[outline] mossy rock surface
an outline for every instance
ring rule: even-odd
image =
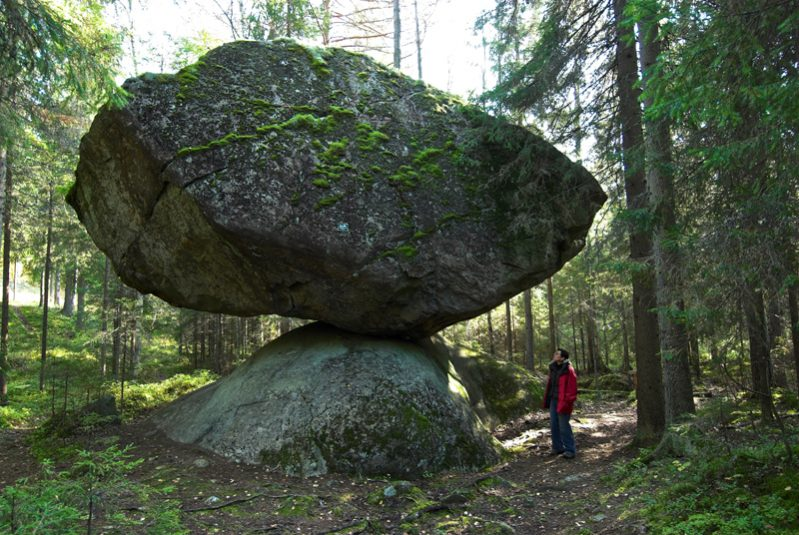
[[[241,462],[277,466],[287,473],[310,476],[331,472],[416,477],[446,469],[476,469],[498,461],[501,448],[472,411],[469,396],[456,372],[443,365],[422,346],[407,341],[354,334],[323,324],[313,324],[293,331],[266,346],[230,375],[177,401],[154,415],[153,420],[172,440],[195,444]]]
[[[498,359],[466,347],[451,345],[441,336],[436,336],[422,343],[428,352],[436,355],[440,362],[452,367],[458,375],[468,394],[473,409],[483,422],[491,428],[540,409],[542,403],[546,378],[536,374],[518,364]]]
[[[273,42],[232,42],[210,52],[197,63],[175,74],[144,75],[124,83],[131,100],[122,109],[103,108],[82,142],[76,182],[68,197],[97,245],[109,256],[117,273],[129,285],[183,307],[241,315],[272,313],[321,320],[358,333],[421,337],[478,314],[549,277],[580,250],[595,214],[606,198],[593,176],[529,131],[504,122],[362,56],[337,49],[311,49],[286,39]]]
[[[592,388],[599,390],[605,390],[627,392],[633,390],[633,384],[630,375],[626,374],[614,373],[616,374],[607,374],[597,377],[591,384]]]

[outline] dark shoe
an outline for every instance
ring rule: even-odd
[[[559,455],[564,454],[564,451],[559,451],[552,449],[549,453],[548,455],[551,456],[555,456]]]
[[[575,457],[575,453],[569,452],[563,452],[562,457],[562,458],[567,459],[574,459]]]

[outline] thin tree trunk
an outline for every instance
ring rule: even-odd
[[[634,340],[637,374],[637,419],[636,442],[641,445],[653,444],[661,437],[665,429],[665,409],[663,395],[662,371],[659,355],[659,334],[656,314],[652,312],[656,305],[654,277],[651,269],[636,269],[633,273],[633,300]],[[638,67],[637,54],[631,29],[624,26],[623,19],[627,0],[613,0],[616,31],[617,78],[622,141],[622,164],[624,173],[627,210],[647,210],[649,205],[647,196],[642,154],[644,143],[638,85]],[[630,228],[630,260],[648,268],[652,251],[650,233],[644,228]]]
[[[622,373],[628,373],[630,370],[630,364],[629,343],[628,330],[626,316],[626,309],[624,299],[620,297],[619,303],[621,323],[623,351],[622,356],[622,365],[621,369]]]
[[[684,308],[682,293],[682,255],[673,235],[677,227],[676,222],[671,149],[672,143],[669,122],[664,118],[647,121],[646,127],[647,165],[647,179],[654,218],[653,256],[655,260],[656,290],[663,379],[666,423],[670,422],[685,414],[695,412],[686,327],[681,317]],[[639,25],[639,34],[642,40],[641,44],[644,82],[648,81],[661,53],[661,43],[658,24],[653,19]],[[653,98],[647,98],[644,105],[647,109],[652,106]]]
[[[61,282],[61,270],[57,263],[55,267],[52,271],[53,282],[52,289],[53,293],[52,297],[52,301],[57,307],[61,304],[60,300]]]
[[[505,301],[506,334],[506,351],[508,363],[513,361],[513,341],[512,318],[510,300]]]
[[[220,374],[224,372],[223,359],[223,335],[222,314],[214,314],[214,337],[215,341],[214,348],[214,356],[216,372]]]
[[[52,230],[54,202],[53,201],[53,187],[51,183],[48,189],[48,211],[46,245],[44,276],[44,285],[43,294],[47,297],[49,289],[48,287],[51,264]],[[41,347],[41,357],[39,379],[39,390],[43,392],[45,383],[45,369],[47,357],[48,317],[49,306],[48,299],[45,299],[43,305],[42,324]]]
[[[11,165],[9,161],[7,148],[3,145],[0,149],[0,179],[4,183],[3,212],[3,262],[2,285],[2,310],[0,322],[0,405],[6,405],[8,401],[8,385],[7,380],[8,354],[9,316],[10,312],[9,291],[10,255],[11,245],[11,220],[13,186]]]
[[[61,314],[70,317],[74,314],[75,292],[77,281],[77,259],[75,263],[69,267],[66,273],[64,291],[64,302],[61,310]]]
[[[570,316],[571,329],[572,333],[572,351],[575,356],[575,362],[578,363],[578,368],[576,371],[581,374],[583,369],[579,364],[579,358],[577,355],[578,344],[577,343],[577,332],[576,328],[575,319],[574,309],[573,307]]]
[[[78,272],[77,281],[77,307],[76,326],[76,330],[81,330],[84,328],[85,318],[85,297],[88,290],[84,273],[82,270]]]
[[[203,314],[202,313],[201,320],[200,345],[200,354],[202,362],[205,363],[207,362],[206,357],[207,345],[206,341],[207,323],[207,315]]]
[[[394,34],[393,38],[394,48],[393,65],[395,69],[400,70],[401,66],[401,29],[400,6],[400,0],[393,0],[393,12]]]
[[[332,0],[323,0],[321,4],[321,20],[318,21],[318,25],[320,30],[322,45],[327,47],[330,43],[331,15],[330,5]]]
[[[532,306],[532,289],[526,289],[523,294],[525,321],[525,348],[526,354],[525,359],[525,363],[528,369],[533,370],[535,367],[534,348],[534,329],[533,322],[534,322]]]
[[[104,272],[102,288],[101,323],[100,367],[101,375],[105,378],[107,371],[107,356],[108,334],[107,330],[108,324],[109,293],[108,290],[110,271],[109,260],[105,256],[104,267]]]
[[[419,14],[418,5],[418,0],[414,0],[415,31],[415,38],[417,53],[417,77],[419,80],[423,80],[422,61],[422,43],[421,38]]]
[[[770,362],[767,326],[763,296],[761,291],[751,287],[746,289],[744,297],[744,313],[749,341],[749,351],[753,393],[760,405],[761,411],[761,416],[764,421],[773,421],[773,409],[770,384]]]
[[[585,336],[584,322],[584,317],[581,313],[581,322],[582,324],[579,329],[580,339],[580,351],[583,361],[582,370],[589,370],[589,366],[587,364],[587,358]]]
[[[689,337],[689,357],[694,376],[697,382],[701,381],[702,375],[700,357],[699,338],[695,328],[688,329]]]
[[[198,369],[198,353],[199,323],[198,319],[197,312],[192,312],[192,347],[193,367],[194,371]]]
[[[586,334],[588,349],[588,360],[589,358],[588,368],[593,375],[598,375],[600,371],[598,349],[598,339],[596,331],[596,319],[594,315],[593,299],[590,286],[588,289],[588,298],[585,316],[586,320]]]
[[[131,344],[129,373],[130,379],[136,379],[140,365],[141,347],[141,330],[143,326],[144,306],[142,295],[136,292],[136,309],[131,315],[130,323],[131,327]]]
[[[557,348],[556,324],[555,321],[554,298],[552,279],[548,278],[546,282],[547,288],[548,317],[549,323],[549,351],[550,355],[554,354]]]
[[[114,380],[119,380],[120,362],[122,347],[122,295],[123,293],[121,281],[117,279],[116,289],[114,299],[114,312],[113,323],[112,346],[112,371]]]
[[[799,393],[799,284],[794,283],[790,286],[788,290],[790,322],[790,328],[792,343],[792,351],[796,375],[797,393]]]
[[[491,312],[490,309],[487,313],[487,326],[488,332],[489,350],[489,354],[494,357],[495,353],[494,342],[494,337]]]

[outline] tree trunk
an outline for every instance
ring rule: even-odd
[[[534,348],[534,335],[532,301],[532,293],[531,289],[526,289],[523,294],[525,321],[525,364],[529,370],[533,370],[535,367]]]
[[[418,5],[418,0],[414,0],[415,31],[415,37],[417,56],[417,78],[421,81],[423,78],[422,61],[422,47],[420,27],[420,23]]]
[[[330,42],[331,16],[331,12],[330,8],[331,0],[323,0],[321,3],[321,20],[318,21],[318,25],[320,29],[321,39],[323,46],[328,46]]]
[[[487,313],[487,328],[488,332],[489,352],[490,355],[493,356],[495,355],[494,341],[494,337],[491,312],[490,309]]]
[[[74,314],[75,290],[77,282],[77,260],[75,263],[67,268],[64,290],[64,302],[61,310],[61,314],[70,317]]]
[[[107,350],[108,338],[107,325],[109,302],[109,294],[108,290],[110,271],[109,259],[105,256],[104,267],[104,272],[102,288],[101,323],[100,369],[102,377],[105,377],[107,372]]]
[[[750,287],[746,289],[743,301],[745,319],[749,342],[749,351],[753,393],[760,405],[762,420],[769,421],[773,419],[773,410],[770,383],[770,362],[767,326],[763,296],[761,291],[755,288]]]
[[[793,283],[788,290],[790,321],[790,328],[792,343],[792,350],[796,376],[797,392],[799,394],[799,284]]]
[[[60,305],[61,277],[61,272],[60,268],[57,263],[55,267],[52,271],[53,282],[52,289],[53,294],[52,297],[52,301],[56,306]]]
[[[113,323],[112,346],[112,371],[114,380],[119,380],[120,362],[122,347],[122,283],[118,278],[116,288],[114,299],[114,312]]]
[[[393,12],[394,34],[393,38],[394,46],[393,65],[395,69],[400,70],[401,66],[401,29],[400,6],[400,0],[393,0]]]
[[[575,319],[574,308],[572,308],[570,316],[570,320],[572,336],[572,351],[575,356],[574,361],[577,365],[578,370],[576,370],[578,374],[582,373],[583,368],[579,363],[579,357],[577,351],[578,351],[577,336],[576,324]]]
[[[214,330],[214,348],[213,346],[214,353],[215,371],[220,374],[224,372],[223,361],[223,338],[222,314],[215,314],[213,326]]]
[[[136,306],[135,304],[135,311],[132,312],[130,320],[131,332],[131,346],[130,355],[129,376],[132,380],[136,378],[139,370],[141,353],[142,339],[141,331],[143,327],[144,307],[143,295],[135,291]]]
[[[200,346],[200,356],[203,363],[207,362],[206,354],[207,350],[207,343],[206,339],[207,327],[207,315],[202,313],[201,318]]]
[[[553,355],[557,348],[557,342],[556,329],[554,305],[554,294],[553,290],[552,279],[548,278],[546,283],[547,287],[548,318],[549,320],[549,351],[550,355]]]
[[[676,222],[672,166],[670,125],[665,117],[646,122],[647,180],[654,219],[653,254],[655,260],[656,290],[664,392],[665,414],[667,424],[685,414],[695,412],[686,327],[681,317],[684,309],[682,294],[682,256],[674,236],[677,227]],[[640,29],[644,84],[648,81],[661,53],[661,43],[658,24],[653,19],[641,24]],[[648,110],[653,104],[653,98],[646,98],[645,106]]]
[[[512,363],[513,359],[513,341],[512,318],[510,300],[505,301],[506,332],[506,347],[507,361]]]
[[[630,256],[632,261],[640,264],[648,269],[636,269],[633,273],[633,302],[634,340],[637,374],[637,418],[636,443],[643,445],[652,444],[662,436],[665,428],[665,409],[663,395],[662,371],[659,355],[659,334],[656,314],[652,312],[656,305],[654,278],[649,262],[652,252],[650,233],[646,229],[632,227],[630,231]],[[638,63],[633,32],[622,23],[627,0],[613,0],[616,31],[617,78],[622,139],[622,163],[624,175],[627,209],[631,211],[648,210],[648,204],[642,156],[644,143],[638,85]]]
[[[689,357],[694,376],[697,382],[701,381],[702,374],[701,373],[700,351],[699,344],[699,338],[695,328],[688,329],[689,337],[688,335],[689,343]]]
[[[53,185],[51,184],[48,189],[48,211],[46,245],[44,276],[44,285],[43,294],[47,297],[49,289],[48,287],[51,265],[52,229],[54,204],[53,199]],[[44,299],[42,319],[41,348],[41,357],[39,377],[39,390],[43,392],[45,384],[45,370],[47,355],[48,319],[49,304],[48,299]]]
[[[622,373],[628,373],[630,369],[629,341],[627,324],[625,303],[623,298],[619,298],[619,309],[621,321],[622,339],[622,364],[621,369]]]
[[[192,312],[192,351],[193,369],[196,370],[198,369],[198,339],[200,335],[199,330],[199,325],[198,316],[197,312]]]
[[[585,312],[586,328],[586,334],[588,349],[588,370],[594,375],[598,375],[600,371],[599,359],[597,343],[598,339],[596,331],[596,320],[591,289],[589,286],[588,291],[588,300]]]
[[[76,326],[76,330],[81,330],[84,328],[85,318],[85,297],[88,290],[85,277],[83,271],[79,271],[77,278],[77,307]]]
[[[0,149],[0,179],[4,183],[3,210],[2,218],[3,224],[3,261],[2,284],[2,310],[0,322],[0,405],[6,405],[8,401],[8,387],[7,380],[8,358],[9,314],[10,313],[9,290],[10,258],[11,240],[11,220],[13,185],[11,164],[8,158],[8,149],[4,145]]]

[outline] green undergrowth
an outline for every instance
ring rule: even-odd
[[[631,495],[622,517],[643,519],[652,533],[668,535],[687,534],[745,535],[762,533],[791,534],[799,532],[799,451],[796,428],[788,429],[788,441],[792,446],[791,459],[785,446],[785,436],[771,427],[761,427],[754,433],[744,435],[740,430],[730,437],[703,430],[695,423],[673,428],[664,440],[681,446],[646,450],[634,461],[618,466],[611,480],[616,487],[615,495]],[[656,456],[658,449],[666,452]]]
[[[113,445],[104,450],[96,451],[79,450],[67,470],[56,470],[52,462],[44,461],[37,477],[17,481],[0,492],[0,533],[19,534],[39,533],[44,534],[97,533],[120,532],[125,529],[155,534],[183,534],[188,532],[181,524],[179,503],[166,497],[173,489],[167,486],[159,488],[131,481],[128,476],[143,460],[133,460],[128,450]]]
[[[75,414],[87,403],[107,394],[114,395],[119,405],[122,392],[121,382],[111,380],[110,343],[108,349],[106,375],[102,376],[99,356],[101,341],[98,334],[97,314],[87,314],[86,325],[81,329],[76,328],[76,318],[64,316],[54,309],[50,311],[47,357],[44,369],[44,389],[38,388],[41,368],[41,332],[42,310],[35,306],[13,307],[9,328],[8,404],[0,407],[0,428],[34,428],[55,417],[63,417]],[[205,370],[191,371],[187,358],[177,358],[177,346],[168,324],[155,324],[143,348],[135,379],[130,378],[130,363],[126,367],[128,375],[125,385],[124,417],[130,418],[168,402],[215,379],[215,375]]]
[[[126,386],[123,403],[123,415],[127,418],[133,418],[174,400],[183,395],[188,393],[216,380],[219,376],[208,370],[198,370],[189,374],[179,374],[162,381],[147,383],[132,383]],[[120,387],[119,383],[114,383],[115,391]]]

